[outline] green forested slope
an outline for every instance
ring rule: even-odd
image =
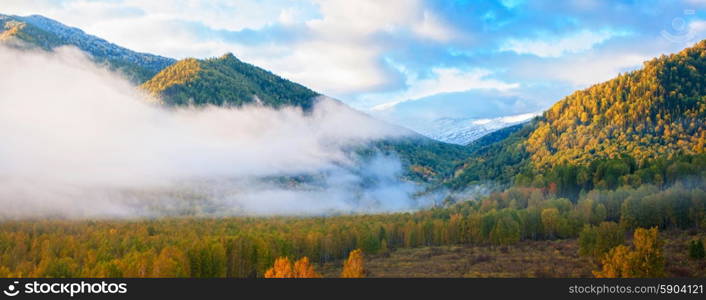
[[[297,106],[307,109],[311,108],[315,99],[319,94],[303,86],[275,75],[268,71],[243,62],[231,54],[227,54],[217,58],[212,58],[203,60],[191,59],[182,60],[163,70],[151,79],[143,84],[143,88],[160,97],[166,104],[179,105],[194,104],[230,105],[239,106],[247,103],[258,102],[271,107],[290,106]]]
[[[260,68],[240,61],[230,53],[217,58],[201,60],[191,58],[182,60],[163,70],[141,86],[168,105],[201,105],[236,106],[257,102],[270,107],[295,106],[308,110],[313,106],[315,99],[319,94],[299,84],[289,81]],[[360,153],[370,155],[379,150],[386,154],[393,154],[400,158],[407,171],[406,178],[417,181],[436,182],[450,175],[454,167],[470,154],[467,147],[440,142],[412,133],[410,137],[385,140],[374,143],[363,148]]]

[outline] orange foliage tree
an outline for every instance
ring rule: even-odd
[[[364,266],[363,253],[359,248],[350,252],[348,259],[344,263],[343,269],[341,275],[342,278],[365,278],[365,270]]]
[[[265,273],[265,278],[321,278],[322,276],[316,272],[308,257],[304,257],[297,261],[293,264],[287,257],[281,257],[276,259],[272,268],[268,269]]]
[[[294,274],[295,278],[321,278],[322,276],[316,272],[313,265],[309,261],[308,257],[304,257],[294,263]]]
[[[273,266],[265,272],[264,277],[267,278],[293,278],[294,274],[291,261],[286,257],[281,257],[276,259]]]

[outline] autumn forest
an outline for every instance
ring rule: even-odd
[[[145,147],[137,159],[122,158],[89,166],[87,178],[73,183],[73,171],[41,179],[61,187],[46,193],[39,184],[14,190],[16,183],[27,178],[23,170],[35,166],[35,160],[20,160],[16,173],[0,171],[0,195],[15,204],[0,216],[0,277],[90,278],[194,277],[193,278],[362,278],[362,277],[595,277],[596,278],[706,277],[706,39],[675,53],[645,61],[642,67],[569,94],[536,117],[489,133],[465,146],[440,142],[403,129],[403,134],[382,135],[379,132],[400,132],[401,129],[357,112],[334,99],[329,112],[316,110],[322,94],[228,55],[207,59],[186,58],[180,61],[131,51],[98,41],[67,38],[30,22],[0,14],[1,51],[51,51],[67,44],[92,54],[82,59],[103,67],[97,72],[120,72],[139,96],[150,100],[147,107],[128,114],[126,125],[148,118],[147,125],[112,129],[105,132],[119,136],[126,133],[136,144],[67,148],[84,155],[69,162],[93,159],[93,151],[130,152]],[[109,214],[74,217],[57,212],[45,201],[36,206],[52,213],[17,216],[12,211],[26,199],[74,190],[93,179],[101,185],[105,174],[133,168],[115,184],[128,190],[140,190],[121,200],[127,204],[141,203],[140,196],[157,198],[131,181],[171,179],[158,169],[169,164],[167,169],[188,179],[258,178],[232,185],[185,185],[153,206],[173,211],[138,216],[105,217]],[[106,193],[89,199],[68,199],[69,205],[96,204],[90,201],[106,201],[117,194]],[[97,202],[96,210],[124,213],[122,204]],[[99,103],[90,107],[107,118],[121,109],[105,108]],[[356,132],[345,138],[329,134],[338,130]],[[54,159],[54,148],[36,157]],[[162,146],[149,148],[153,140],[167,140]],[[229,160],[233,151],[242,154],[242,160]],[[142,166],[158,160],[156,171]],[[165,123],[176,128],[174,131],[159,131]],[[263,210],[263,204],[274,197],[277,202]],[[228,114],[240,110],[254,113],[234,116]],[[102,133],[89,133],[89,139],[101,139]],[[318,170],[320,157],[331,159]],[[214,140],[201,140],[199,135],[216,136]],[[261,148],[249,148],[248,143],[263,143]],[[24,148],[15,157],[24,158]]]

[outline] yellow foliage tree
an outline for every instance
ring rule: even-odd
[[[365,278],[365,272],[363,254],[359,248],[355,250],[351,251],[346,262],[345,261],[341,275],[342,278]]]
[[[321,278],[322,276],[318,273],[317,273],[307,257],[303,257],[293,264],[287,257],[280,257],[275,260],[273,267],[267,270],[265,274],[265,278]]]
[[[321,278],[322,276],[316,272],[313,265],[309,261],[308,257],[304,257],[294,263],[294,278]]]
[[[286,257],[280,257],[275,260],[273,267],[267,270],[264,275],[265,278],[294,278],[294,274],[291,261]]]
[[[623,245],[614,248],[606,254],[602,262],[603,265],[601,270],[592,272],[598,278],[646,278],[663,277],[665,260],[663,253],[663,242],[659,238],[659,233],[656,227],[649,229],[639,228],[635,230],[632,249]]]
[[[176,247],[170,246],[163,249],[153,263],[152,271],[154,277],[186,277],[189,275],[188,264],[188,259],[184,253]]]
[[[559,220],[560,216],[559,210],[553,207],[551,208],[547,208],[542,210],[541,215],[541,220],[544,227],[545,234],[551,237],[554,237],[558,229]]]

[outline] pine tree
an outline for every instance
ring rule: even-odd
[[[702,240],[700,239],[694,239],[696,240],[692,240],[689,244],[689,256],[694,259],[703,259],[705,256],[704,246]]]

